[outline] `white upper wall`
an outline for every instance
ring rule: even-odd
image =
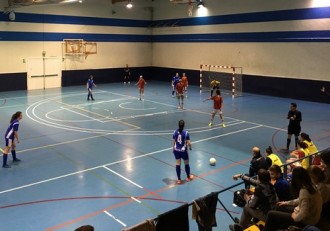
[[[154,66],[187,69],[198,69],[199,64],[231,65],[242,66],[245,74],[321,80],[329,80],[330,67],[327,62],[330,58],[330,49],[329,42],[238,42],[176,42],[177,35],[186,35],[189,39],[189,35],[210,34],[243,33],[309,31],[330,31],[330,15],[328,18],[318,19],[232,23],[212,25],[208,25],[146,28],[147,27],[131,27],[73,24],[60,24],[33,22],[14,22],[0,21],[0,31],[11,32],[66,33],[101,35],[129,35],[136,36],[152,34],[156,36],[170,35],[175,37],[173,41],[152,43],[148,41],[142,42],[126,42],[122,41],[112,42],[98,42],[98,54],[89,56],[85,59],[73,59],[62,54],[62,43],[58,41],[0,41],[2,51],[0,55],[0,73],[7,73],[26,72],[26,67],[23,60],[32,57],[40,57],[44,50],[48,56],[63,57],[63,70],[70,70],[98,68],[123,67],[127,62],[132,66]],[[127,10],[124,2],[112,4],[110,0],[85,0],[82,4],[49,5],[43,6],[31,6],[16,8],[16,12],[50,15],[82,16],[87,17],[141,20],[157,20],[194,18],[198,16],[196,4],[193,4],[193,16],[188,16],[188,4],[174,4],[167,0],[133,0],[134,8]],[[263,12],[293,9],[297,9],[330,6],[330,0],[204,0],[208,10],[207,16],[235,15],[245,13]],[[2,8],[7,5],[7,0],[0,0],[0,4]]]

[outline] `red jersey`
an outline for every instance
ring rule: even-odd
[[[222,96],[218,95],[211,97],[211,100],[215,101],[214,102],[214,109],[219,110],[221,109],[223,101]]]
[[[140,78],[138,82],[138,86],[140,89],[144,89],[145,84],[145,80],[142,78]]]
[[[187,76],[183,76],[181,79],[184,87],[188,86],[188,80]]]
[[[176,86],[177,93],[179,94],[183,94],[184,86],[182,82],[179,82]]]

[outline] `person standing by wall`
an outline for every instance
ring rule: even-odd
[[[176,172],[178,180],[177,179],[177,184],[182,184],[181,175],[181,159],[184,159],[185,169],[187,177],[186,181],[190,181],[194,178],[193,177],[190,173],[189,157],[187,148],[189,147],[190,150],[192,150],[192,145],[190,141],[190,137],[188,131],[184,130],[185,123],[184,120],[180,120],[178,124],[179,128],[178,129],[174,131],[173,138],[173,153],[175,157],[176,163]]]
[[[125,83],[130,84],[130,74],[131,76],[130,70],[128,66],[128,64],[126,64],[126,68],[124,70],[124,85],[125,85],[127,84]]]
[[[16,157],[16,147],[15,138],[17,141],[17,143],[20,143],[20,140],[18,134],[19,122],[22,118],[23,116],[22,112],[18,111],[16,113],[12,115],[10,122],[10,124],[5,134],[5,140],[6,146],[4,150],[3,157],[3,168],[10,168],[10,167],[7,163],[8,153],[11,151],[13,159],[13,162],[18,162],[21,160]]]
[[[291,103],[290,105],[290,109],[288,113],[287,119],[289,120],[288,131],[287,143],[286,147],[286,151],[289,151],[291,140],[292,135],[296,136],[295,137],[295,147],[297,147],[297,144],[300,132],[301,132],[301,126],[300,124],[302,120],[302,113],[298,110],[297,109],[297,104],[295,103]]]
[[[87,81],[87,85],[86,83],[88,93],[87,100],[90,100],[90,98],[94,101],[92,90],[94,86],[95,88],[96,86],[93,79],[93,75],[90,75],[89,79]]]

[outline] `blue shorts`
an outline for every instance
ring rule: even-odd
[[[14,139],[11,139],[5,138],[5,146],[10,147],[12,147],[12,145],[14,141]]]
[[[175,157],[175,159],[180,159],[187,160],[189,159],[188,152],[186,151],[183,152],[177,151],[174,150],[173,153]]]

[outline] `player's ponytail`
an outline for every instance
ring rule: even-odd
[[[11,124],[14,120],[18,119],[22,112],[18,111],[16,113],[12,115],[10,122]]]
[[[178,129],[180,134],[181,134],[184,128],[185,123],[184,120],[180,120],[178,124],[179,125],[179,129]]]

